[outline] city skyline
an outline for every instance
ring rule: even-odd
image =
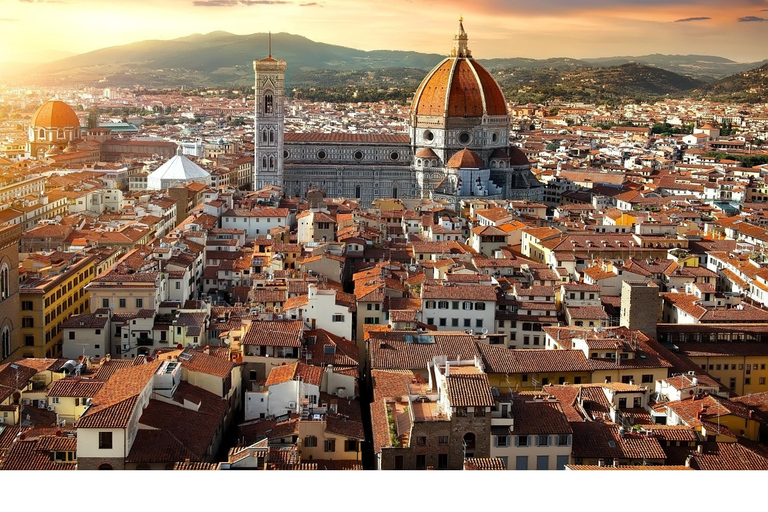
[[[590,58],[658,53],[716,55],[744,63],[768,59],[768,0],[737,0],[726,3],[709,0],[635,0],[620,2],[605,0],[526,2],[519,0],[488,0],[470,3],[454,0],[398,0],[384,5],[377,2],[375,16],[361,1],[343,0],[306,1],[278,0],[172,0],[159,4],[143,0],[123,4],[105,3],[94,0],[14,0],[7,2],[0,18],[0,62],[55,60],[69,53],[80,53],[150,39],[169,40],[193,34],[222,30],[242,35],[268,31],[298,34],[316,41],[366,50],[408,50],[444,54],[451,48],[448,35],[455,30],[457,18],[464,16],[472,50],[482,58],[509,57],[547,58],[554,57]]]

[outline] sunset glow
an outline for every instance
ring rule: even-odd
[[[442,54],[449,50],[456,19],[463,15],[475,54],[484,57],[575,58],[658,53],[720,55],[743,63],[765,59],[768,46],[768,2],[764,0],[735,0],[727,2],[708,0],[632,0],[626,1],[588,0],[575,2],[566,0],[485,0],[477,3],[457,0],[394,0],[385,3],[368,0],[185,0],[113,2],[94,0],[5,0],[0,18],[0,62],[46,61],[58,58],[58,52],[83,53],[101,48],[150,39],[172,39],[196,33],[206,33],[219,30],[240,34],[272,31],[299,34],[316,41],[369,50],[377,49],[410,50]]]

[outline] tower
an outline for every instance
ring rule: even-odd
[[[274,59],[271,54],[271,33],[268,58],[254,61],[255,81],[255,112],[254,149],[255,155],[253,185],[254,190],[258,190],[267,185],[274,185],[283,186],[284,138],[284,85],[286,61]]]
[[[659,319],[662,305],[658,286],[652,281],[648,282],[622,281],[621,300],[620,326],[633,330],[639,330],[652,338],[656,338],[657,332],[657,323]]]

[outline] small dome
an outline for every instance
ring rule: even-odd
[[[521,149],[514,146],[510,146],[509,148],[510,164],[514,166],[520,166],[531,165],[528,159]]]
[[[482,168],[486,167],[481,157],[476,153],[468,149],[464,149],[454,154],[448,161],[445,168],[455,169],[478,168]]]
[[[53,146],[45,152],[45,157],[49,157],[61,155],[61,151],[57,146]]]
[[[438,158],[437,154],[431,149],[429,148],[422,148],[422,149],[418,151],[415,155],[415,157],[422,158]]]
[[[35,128],[67,128],[80,127],[80,121],[73,109],[68,105],[61,101],[52,100],[45,103],[36,111],[32,118],[31,126]]]
[[[493,152],[490,157],[490,159],[501,160],[509,160],[509,155],[502,148],[498,148],[493,151]]]

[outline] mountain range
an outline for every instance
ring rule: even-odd
[[[68,84],[156,88],[230,86],[249,86],[253,80],[252,60],[265,54],[269,43],[267,34],[237,35],[220,31],[207,34],[196,34],[168,41],[150,40],[106,48],[41,64],[11,65],[0,66],[0,79],[15,84],[46,86]],[[587,59],[555,58],[541,60],[522,58],[478,59],[493,72],[501,84],[513,89],[529,81],[539,81],[540,88],[550,81],[554,85],[582,80],[601,88],[604,81],[620,80],[620,94],[629,85],[629,94],[669,94],[705,88],[726,77],[750,71],[768,62],[738,63],[721,57],[698,55],[655,55]],[[443,59],[443,55],[406,51],[366,51],[312,41],[302,36],[285,33],[272,34],[272,45],[276,57],[287,61],[286,80],[288,87],[341,87],[352,84],[414,89],[426,71]],[[727,93],[733,87],[727,86],[717,90]]]

